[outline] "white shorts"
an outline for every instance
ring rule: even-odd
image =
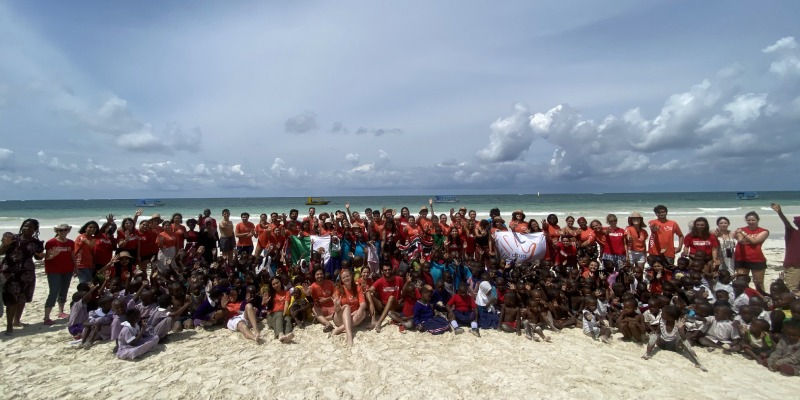
[[[239,329],[237,329],[239,322],[245,322],[246,326],[250,329],[250,324],[245,317],[244,314],[241,314],[229,319],[227,322],[227,328],[232,331],[236,331]]]

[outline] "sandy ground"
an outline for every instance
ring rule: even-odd
[[[794,398],[799,380],[774,373],[742,357],[697,349],[700,359],[711,372],[701,372],[680,354],[661,351],[652,360],[641,360],[645,348],[616,339],[610,346],[593,341],[576,329],[552,334],[552,343],[533,343],[520,336],[494,331],[483,331],[483,337],[402,333],[390,325],[380,333],[358,331],[353,348],[346,348],[343,337],[328,337],[317,324],[296,332],[295,344],[283,345],[273,340],[269,330],[263,331],[268,340],[259,346],[224,328],[174,334],[171,341],[137,361],[118,361],[111,353],[113,343],[100,343],[88,351],[70,347],[65,319],[50,327],[41,324],[47,286],[44,271],[39,271],[34,302],[28,305],[22,320],[31,324],[18,330],[11,338],[0,335],[0,399],[146,398],[151,399],[196,398],[356,398],[465,398],[469,397],[578,398],[740,398],[746,394],[750,399]],[[764,247],[769,260],[768,283],[777,276],[783,255],[782,242],[780,247]]]

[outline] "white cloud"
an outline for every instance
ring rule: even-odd
[[[353,165],[357,165],[359,161],[359,154],[355,153],[347,153],[345,156],[345,160],[349,163]]]
[[[359,127],[355,132],[355,134],[360,135],[370,135],[378,137],[385,135],[398,135],[403,133],[403,130],[399,128],[371,128]]]
[[[525,105],[519,103],[514,106],[515,111],[512,116],[498,119],[490,125],[491,132],[489,146],[477,152],[477,156],[481,159],[488,162],[498,162],[518,159],[530,146],[534,138],[530,120],[530,113]],[[535,125],[548,125],[550,121],[538,120]]]
[[[800,73],[800,54],[798,51],[798,44],[792,36],[781,38],[773,44],[761,50],[765,53],[770,54],[776,54],[779,58],[770,64],[770,71],[777,74],[782,75],[796,74]]]
[[[794,38],[790,36],[788,37],[784,37],[778,40],[773,44],[761,50],[765,53],[773,53],[788,50],[793,50],[797,48],[797,44]]]

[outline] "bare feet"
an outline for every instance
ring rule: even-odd
[[[376,324],[374,329],[376,333],[380,333],[381,331],[381,324]]]
[[[708,369],[701,364],[695,364],[696,368],[697,368],[704,372],[708,372]]]
[[[651,355],[647,354],[646,354],[641,357],[641,358],[645,360],[649,360],[651,357]]]
[[[551,338],[550,336],[546,336],[544,339],[545,342],[551,342]]]

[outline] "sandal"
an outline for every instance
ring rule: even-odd
[[[43,325],[50,326],[55,324],[55,323],[51,318],[50,320],[49,318],[44,320]]]

